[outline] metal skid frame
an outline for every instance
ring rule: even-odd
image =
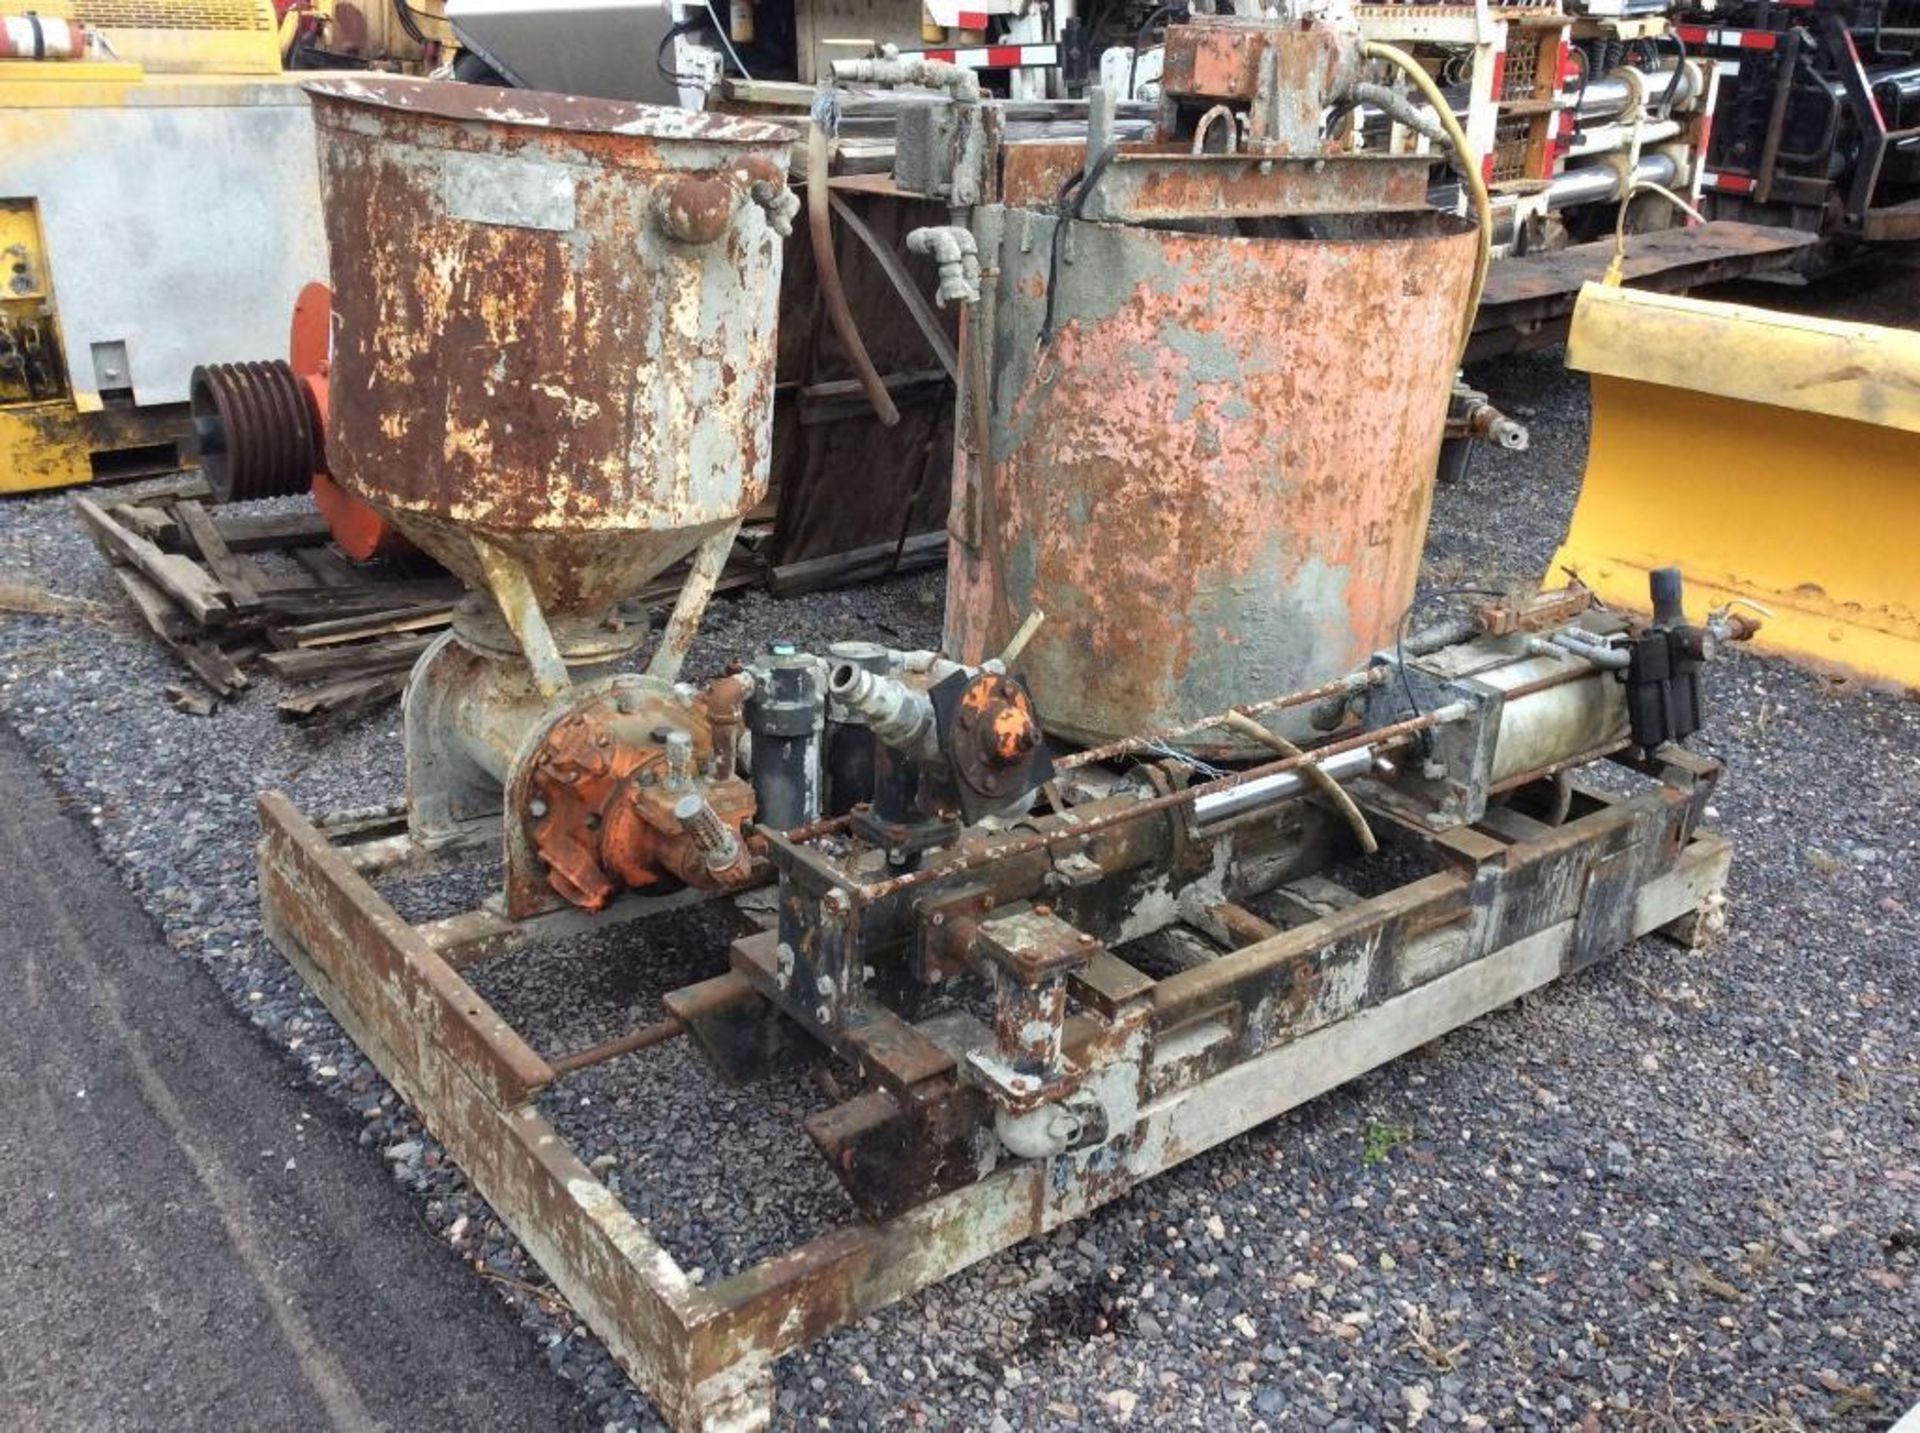
[[[543,1058],[459,975],[459,968],[538,940],[649,913],[663,903],[624,904],[594,918],[570,912],[513,922],[485,907],[419,926],[406,922],[372,884],[423,859],[396,826],[328,829],[302,815],[282,793],[262,795],[261,887],[268,935],[442,1144],[630,1376],[677,1429],[748,1430],[768,1425],[778,1357],[1004,1249],[1094,1210],[1157,1174],[1652,932],[1690,935],[1694,919],[1716,901],[1730,861],[1728,842],[1697,827],[1719,767],[1677,751],[1663,754],[1646,789],[1615,797],[1577,785],[1572,818],[1552,826],[1500,807],[1475,826],[1435,834],[1375,812],[1400,843],[1422,847],[1438,869],[1285,930],[1244,919],[1229,951],[1160,981],[1104,955],[1096,984],[1076,993],[1103,1017],[1106,1032],[1144,1050],[1147,1092],[1134,1123],[1097,1144],[1048,1158],[1019,1160],[887,1219],[851,1222],[710,1285],[696,1285],[536,1108],[537,1095],[582,1062]],[[702,1045],[763,1052],[810,1041],[775,1011],[749,980],[754,940],[736,944],[732,972],[667,996],[668,1007]],[[1231,1039],[1203,1039],[1208,1022],[1223,1024]]]

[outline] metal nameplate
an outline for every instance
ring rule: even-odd
[[[451,154],[445,157],[441,188],[443,201],[449,217],[477,223],[552,231],[567,231],[575,227],[575,181],[569,168],[485,154]]]

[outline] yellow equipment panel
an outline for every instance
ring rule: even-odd
[[[281,66],[279,25],[272,0],[69,0],[70,17],[105,33],[117,58],[156,74],[263,75],[279,73]]]
[[[53,307],[51,286],[36,205],[30,200],[0,197],[0,491],[22,491],[87,481],[90,471],[87,446],[73,431],[75,419]]]
[[[1592,433],[1587,466],[1569,534],[1549,569],[1557,581],[1571,570],[1612,605],[1644,611],[1649,570],[1671,565],[1682,567],[1689,592],[1717,605],[1740,597],[1770,610],[1753,644],[1828,670],[1920,689],[1920,563],[1913,558],[1913,533],[1920,528],[1920,333],[1784,314],[1742,306],[1588,284],[1579,298],[1569,342],[1567,365],[1592,375]]]

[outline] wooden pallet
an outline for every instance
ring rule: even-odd
[[[210,489],[196,472],[75,496],[73,506],[146,626],[179,660],[195,682],[168,688],[175,705],[203,715],[249,687],[256,672],[264,671],[281,686],[277,709],[290,722],[351,718],[397,699],[415,660],[450,621],[463,587],[435,567],[408,573],[388,564],[354,564],[332,543],[326,521],[311,509],[272,515],[209,507]],[[785,595],[938,564],[944,557],[944,534],[773,567],[763,557],[773,531],[770,512],[751,514],[716,590],[763,586]],[[670,603],[683,583],[684,567],[656,578],[633,599],[641,609]],[[270,552],[281,559],[269,565],[259,559]]]

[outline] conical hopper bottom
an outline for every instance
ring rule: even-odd
[[[731,515],[701,526],[649,531],[627,529],[564,533],[490,530],[387,506],[383,511],[402,533],[472,588],[490,590],[476,546],[476,538],[516,561],[524,571],[546,619],[557,625],[572,619],[595,619],[641,590],[652,580],[690,554],[707,537],[728,527],[735,520]]]

